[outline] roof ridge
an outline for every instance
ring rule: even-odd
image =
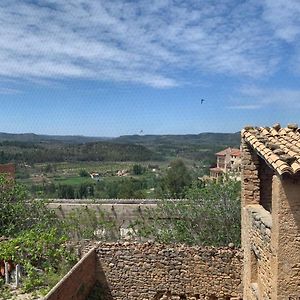
[[[283,127],[278,123],[270,127],[260,127],[246,126],[241,132],[242,137],[260,156],[280,174],[286,173],[295,174],[300,172],[300,131],[297,124],[288,124],[287,127]]]

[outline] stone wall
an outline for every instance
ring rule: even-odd
[[[59,217],[63,218],[70,213],[73,209],[83,209],[87,208],[96,211],[101,211],[106,213],[111,219],[115,221],[116,225],[122,228],[128,228],[130,222],[134,221],[143,215],[146,209],[156,207],[157,199],[92,199],[94,200],[88,199],[81,200],[79,199],[51,199],[49,203],[48,202],[48,207],[54,210]]]
[[[101,244],[97,247],[98,267],[97,277],[101,285],[102,290],[103,300],[132,300],[185,299],[189,300],[202,299],[242,299],[241,275],[242,267],[242,255],[240,249],[199,247],[191,247],[180,245],[175,245],[171,246],[147,243],[142,244],[126,242],[122,244]]]
[[[242,140],[242,165],[241,169],[242,191],[242,207],[249,204],[259,204],[260,200],[260,191],[259,168],[260,170],[259,157],[246,142]]]
[[[48,294],[44,299],[45,300],[85,300],[89,294],[91,290],[95,284],[96,280],[96,257],[94,249],[92,249],[82,258],[54,288]]]
[[[265,160],[258,156],[256,152],[244,140],[242,142],[242,246],[244,255],[243,272],[243,297],[248,300],[261,299],[277,299],[286,300],[299,299],[300,291],[299,287],[300,261],[299,253],[300,249],[300,174],[291,174],[278,175]]]
[[[245,221],[244,225],[247,229],[247,233],[248,237],[243,246],[244,250],[244,299],[250,300],[265,299],[272,299],[271,295],[274,285],[274,280],[272,266],[273,254],[272,252],[271,241],[272,223],[271,214],[260,205],[248,205],[245,209]]]
[[[273,176],[273,192],[272,215],[273,219],[271,244],[272,245],[274,260],[273,267],[274,271],[273,276],[276,281],[273,291],[273,295],[272,299],[278,299],[299,300],[300,296],[300,218],[300,175],[296,176],[290,176],[288,175],[283,177]]]

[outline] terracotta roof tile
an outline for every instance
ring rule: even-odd
[[[228,154],[232,155],[239,156],[241,155],[241,151],[239,149],[235,148],[229,148],[231,147],[227,148],[215,154],[221,156]]]
[[[297,162],[293,162],[291,165],[292,168],[294,173],[296,173],[300,171],[300,164]]]
[[[280,174],[287,173],[294,174],[300,171],[300,131],[296,124],[291,124],[285,128],[281,128],[280,124],[275,124],[272,128],[266,127],[258,127],[254,128],[250,126],[246,127],[241,133],[243,139],[267,162]]]

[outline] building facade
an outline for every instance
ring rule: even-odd
[[[216,167],[212,168],[210,168],[210,176],[214,178],[217,178],[225,174],[232,173],[238,173],[240,172],[241,160],[241,153],[240,149],[235,148],[231,148],[229,147],[217,153],[216,154],[217,164],[216,162]]]
[[[289,300],[300,299],[300,162],[300,131],[297,125],[292,124],[282,129],[278,123],[271,128],[265,127],[258,128],[246,127],[242,132],[242,247],[244,254],[243,291],[243,299],[270,299]]]

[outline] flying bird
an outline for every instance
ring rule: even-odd
[[[205,100],[203,99],[201,99],[201,104],[203,104]]]

